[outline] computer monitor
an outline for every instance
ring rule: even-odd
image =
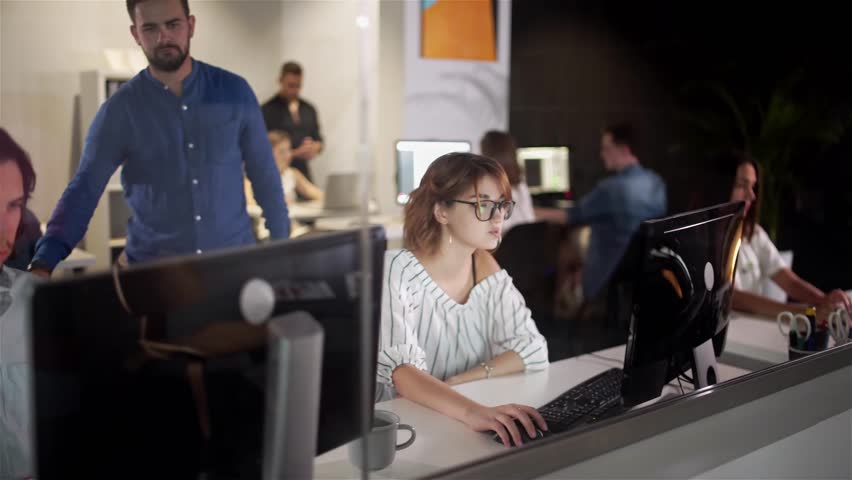
[[[715,360],[723,351],[734,286],[735,268],[742,230],[744,202],[725,204],[642,223],[610,285],[610,307],[623,324],[629,325],[622,385],[623,406],[634,406],[658,397],[667,383],[690,371],[696,388],[716,383]]]
[[[398,188],[397,203],[403,205],[407,203],[410,193],[418,187],[422,178],[430,164],[436,159],[444,154],[458,152],[471,152],[471,145],[468,141],[414,140],[401,140],[396,143],[397,186]]]
[[[293,311],[308,311],[324,329],[317,453],[322,453],[359,437],[364,410],[372,413],[373,399],[363,405],[360,384],[366,377],[375,391],[375,368],[362,372],[361,313],[362,252],[359,231],[348,231],[290,239],[249,248],[155,262],[123,270],[118,277],[126,302],[136,314],[128,314],[122,306],[112,273],[103,273],[39,285],[32,296],[32,328],[36,463],[39,478],[199,478],[202,471],[210,478],[260,478],[263,452],[267,345],[267,326],[250,324],[242,318],[239,296],[246,281],[256,278],[268,282],[275,291],[274,316]],[[382,265],[386,241],[384,230],[375,226],[368,231],[372,262],[368,270],[373,292],[381,292]],[[363,323],[374,340],[369,356],[376,358],[380,294],[371,297],[372,315]]]
[[[517,150],[517,159],[524,171],[525,179],[529,189],[532,194],[570,191],[569,156],[569,147],[563,146],[561,147],[524,147]]]

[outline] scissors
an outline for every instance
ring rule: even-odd
[[[849,312],[844,309],[838,309],[835,311],[830,313],[828,317],[828,325],[831,337],[834,338],[836,345],[842,345],[852,340],[852,330],[850,330],[852,323]]]
[[[785,337],[789,336],[791,331],[795,331],[798,339],[799,348],[802,348],[805,342],[811,337],[812,331],[811,323],[807,316],[800,314],[794,314],[788,311],[783,311],[777,317],[777,321],[780,332]]]

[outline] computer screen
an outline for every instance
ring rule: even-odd
[[[32,331],[37,469],[40,478],[203,478],[261,478],[265,413],[266,360],[268,339],[266,325],[255,326],[243,320],[239,304],[240,291],[249,279],[258,278],[270,283],[275,292],[274,316],[293,311],[308,311],[324,329],[317,453],[322,453],[359,437],[362,413],[360,382],[365,378],[375,387],[375,370],[361,371],[361,283],[362,275],[360,231],[348,231],[273,242],[267,245],[141,265],[122,271],[118,277],[123,294],[134,315],[124,310],[111,272],[39,285],[33,294]],[[373,262],[368,269],[374,293],[381,291],[382,264],[386,242],[383,228],[374,226],[368,233]],[[374,339],[370,356],[375,359],[379,320],[378,293],[371,298],[372,316],[364,323]],[[372,412],[372,398],[366,407]]]
[[[696,370],[696,349],[712,345],[712,355],[719,356],[723,350],[732,298],[736,262],[741,238],[744,202],[721,205],[642,223],[609,287],[610,304],[623,325],[629,325],[622,386],[622,398],[625,406],[636,405],[659,396],[664,385],[691,370],[695,384],[706,372]]]
[[[401,205],[407,203],[410,193],[418,187],[422,178],[430,164],[436,159],[444,154],[458,152],[471,152],[471,144],[466,141],[447,141],[431,140],[427,141],[411,140],[404,140],[396,142],[397,188],[398,186],[397,203]]]
[[[524,171],[525,179],[531,193],[566,192],[570,190],[569,158],[569,147],[526,147],[517,149],[517,159]]]

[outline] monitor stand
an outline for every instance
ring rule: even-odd
[[[712,385],[716,384],[718,380],[717,371],[718,371],[712,337],[711,339],[694,348],[693,351],[693,383],[696,390]]]
[[[712,338],[706,342],[693,349],[693,366],[692,371],[693,379],[693,383],[695,390],[716,384],[718,379],[717,372],[717,363]],[[634,406],[628,410],[631,411],[646,407],[681,395],[678,393],[666,392],[665,391],[658,397]]]
[[[268,328],[269,338],[269,368],[267,372],[266,423],[264,435],[263,479],[274,480],[293,478],[313,478],[313,460],[316,455],[324,336],[322,327],[309,313],[298,311],[270,319]]]

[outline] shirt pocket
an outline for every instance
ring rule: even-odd
[[[206,152],[205,159],[206,163],[218,165],[241,162],[240,135],[240,124],[238,120],[231,120],[226,122],[217,124],[206,128]]]

